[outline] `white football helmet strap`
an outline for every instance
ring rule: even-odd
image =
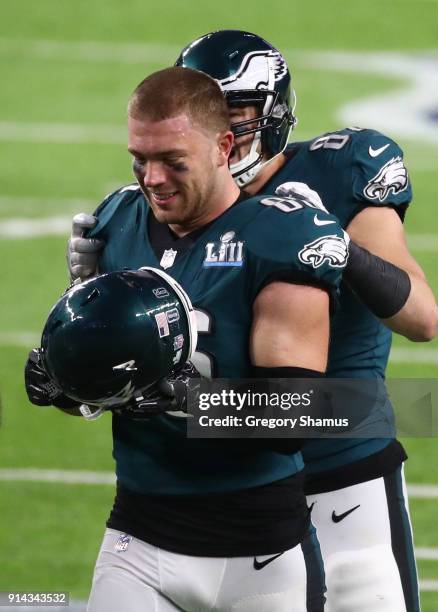
[[[189,339],[188,359],[191,359],[196,349],[198,336],[196,315],[189,296],[179,283],[171,276],[162,270],[153,267],[143,266],[138,270],[145,270],[149,271],[165,280],[173,289],[180,299],[187,317],[189,333]]]
[[[85,404],[81,404],[79,407],[82,417],[89,421],[97,420],[103,413],[107,411],[107,407],[98,407],[92,406]],[[95,410],[91,409],[95,407]]]
[[[261,150],[261,133],[257,131],[254,135],[253,141],[249,152],[246,156],[234,164],[230,164],[230,170],[235,181],[238,186],[242,187],[251,182],[260,169],[262,162],[263,154]]]

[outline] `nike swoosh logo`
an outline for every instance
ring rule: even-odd
[[[339,523],[355,510],[360,507],[360,504],[356,506],[345,512],[341,514],[337,515],[335,511],[333,511],[332,516],[332,521],[335,523]]]
[[[315,213],[314,220],[313,218],[315,225],[319,226],[323,226],[336,223],[336,221],[326,220],[320,220],[317,216]]]
[[[387,144],[377,149],[373,149],[370,145],[368,151],[370,156],[374,158],[378,156],[390,146],[390,143]]]
[[[255,557],[253,562],[253,566],[255,570],[260,570],[283,554],[284,554],[284,551],[283,551],[261,562],[258,561],[256,557]]]

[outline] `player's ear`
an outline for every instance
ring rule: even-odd
[[[216,135],[217,141],[217,160],[218,166],[228,165],[228,159],[232,149],[234,142],[234,134],[229,130],[221,132]]]

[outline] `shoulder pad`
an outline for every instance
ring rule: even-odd
[[[351,127],[322,135],[310,141],[309,151],[325,156],[325,163],[329,163],[345,173],[349,173],[353,198],[362,204],[376,206],[380,205],[398,207],[404,210],[412,198],[412,191],[407,171],[403,159],[403,152],[397,143],[385,135],[375,130]]]
[[[376,205],[406,206],[412,200],[412,191],[408,174],[403,158],[403,152],[397,143],[390,138],[375,130],[367,130],[356,135],[359,137],[355,139],[353,177],[353,185],[354,195],[357,200]]]
[[[258,210],[245,232],[248,252],[274,269],[288,267],[292,270],[297,270],[335,288],[339,286],[343,270],[348,260],[348,246],[349,238],[340,225],[338,220],[335,216],[290,197],[258,196],[251,200]]]
[[[129,203],[132,203],[137,197],[144,198],[144,197],[137,183],[124,186],[109,194],[105,198],[93,214],[99,219],[96,225],[92,230],[87,233],[87,237],[95,236],[102,231],[103,227],[107,224],[119,208]]]

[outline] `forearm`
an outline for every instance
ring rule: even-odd
[[[409,296],[406,302],[399,312],[390,318],[382,319],[382,322],[393,331],[402,335],[413,341],[422,342],[431,341],[436,335],[438,331],[438,307],[431,289],[425,280],[409,273],[411,288]]]
[[[432,292],[423,275],[412,270],[408,271],[394,264],[371,253],[351,241],[349,262],[344,275],[344,280],[369,309],[386,325],[394,331],[401,334],[414,341],[424,341],[431,340],[437,332],[438,326],[438,309]]]

